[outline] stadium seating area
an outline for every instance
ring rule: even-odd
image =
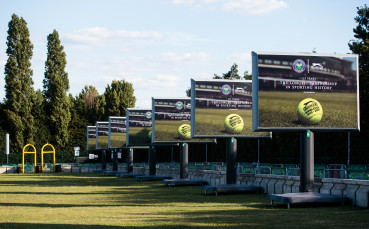
[[[369,165],[363,164],[349,165],[349,166],[342,164],[314,164],[314,176],[321,178],[355,179],[362,180],[369,180]],[[240,173],[265,174],[294,176],[300,176],[300,168],[298,164],[282,164],[260,163],[259,167],[257,162],[250,163],[244,162],[237,163],[237,172]],[[226,171],[226,162],[190,162],[188,166],[188,170],[208,170],[222,172]],[[157,168],[166,169],[179,169],[181,165],[177,162],[162,162],[156,164]],[[134,163],[134,167],[149,168],[149,164],[143,162],[141,163]],[[25,164],[25,172],[33,172],[34,169],[32,164]],[[45,171],[53,171],[53,168],[52,164],[48,164],[45,169]],[[1,165],[4,166],[10,166],[16,168],[16,164],[12,165]],[[99,166],[99,163],[94,163],[93,166]],[[89,165],[85,163],[81,163],[78,165]]]
[[[343,164],[315,164],[314,167],[314,177],[327,178],[352,179],[369,180],[369,165],[353,165],[347,166]],[[237,168],[237,172],[240,173],[268,174],[281,175],[296,176],[300,176],[300,168],[298,164],[280,164],[260,163],[258,167],[256,162],[251,163],[239,162]],[[193,162],[189,164],[189,170],[205,170],[222,171],[226,171],[226,162]],[[165,168],[175,168],[172,164]]]

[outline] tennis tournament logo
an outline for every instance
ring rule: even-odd
[[[146,117],[147,119],[151,119],[152,115],[152,113],[150,112],[146,112]]]
[[[306,66],[305,62],[301,59],[298,59],[294,61],[293,64],[293,70],[298,73],[301,73],[305,71],[306,67]]]
[[[184,106],[183,102],[179,101],[177,102],[176,102],[175,106],[177,110],[181,110],[185,107]]]
[[[227,85],[223,85],[221,89],[221,92],[225,95],[229,95],[231,92],[231,86],[226,84]]]

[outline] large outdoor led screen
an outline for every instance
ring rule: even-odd
[[[358,56],[349,54],[345,55],[322,55],[314,53],[307,54],[298,53],[294,54],[288,53],[258,53],[252,52],[252,58],[253,68],[252,72],[253,76],[253,100],[254,108],[253,113],[254,115],[253,130],[278,130],[299,129],[304,130],[308,129],[323,130],[359,130],[359,109],[358,76]]]
[[[118,148],[126,146],[126,117],[114,117],[110,116],[109,119],[109,127],[108,146],[110,148]]]
[[[87,150],[91,150],[96,149],[96,126],[87,126]]]
[[[109,126],[109,122],[105,122],[99,121],[97,122],[96,123],[96,149],[104,149],[108,148],[108,144]]]
[[[147,146],[151,144],[152,119],[152,110],[150,109],[127,108],[127,139],[126,141],[128,146]]]
[[[252,132],[252,89],[251,80],[211,80],[201,81],[191,80],[191,97],[192,131],[192,136],[197,137],[245,137],[249,138],[258,137],[269,137],[272,135],[268,132]]]
[[[172,143],[181,142],[215,142],[208,139],[204,140],[199,138],[191,138],[191,98],[153,98],[152,102],[153,120],[152,143],[163,143],[168,142]]]

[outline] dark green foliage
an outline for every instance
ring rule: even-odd
[[[81,116],[85,117],[87,120],[88,125],[95,125],[95,123],[98,119],[99,107],[99,94],[95,87],[90,85],[89,87],[87,84],[75,100],[75,105],[74,109],[77,109],[77,113]]]
[[[72,104],[73,109],[71,109],[71,120],[69,124],[69,134],[70,138],[69,145],[69,149],[71,149],[75,146],[79,146],[81,150],[86,150],[87,139],[86,138],[86,129],[88,125],[87,118],[87,117],[83,115],[83,110],[85,110],[85,105],[84,101],[80,98],[78,96],[75,100],[70,94],[69,98],[71,106]]]
[[[44,88],[43,92],[45,99],[45,109],[48,119],[48,124],[51,136],[50,143],[60,149],[67,149],[69,138],[68,126],[71,119],[70,108],[70,101],[67,95],[67,91],[69,90],[69,83],[68,74],[64,71],[67,63],[64,48],[60,43],[59,34],[55,29],[53,33],[49,34],[47,38],[48,42],[47,47],[48,51],[45,66]]]
[[[8,26],[7,49],[6,51],[8,58],[5,68],[5,113],[7,126],[5,124],[6,131],[9,132],[11,140],[11,148],[16,152],[20,152],[25,144],[30,143],[34,143],[34,118],[32,114],[33,102],[35,95],[32,78],[33,72],[31,69],[31,60],[33,53],[33,46],[29,38],[30,36],[26,22],[23,18],[19,18],[17,15],[13,14]]]
[[[367,161],[369,158],[368,154],[363,153],[367,151],[367,140],[369,137],[369,119],[368,115],[369,109],[369,8],[365,5],[361,7],[357,7],[357,15],[354,20],[357,22],[357,26],[353,29],[355,40],[351,40],[348,45],[351,51],[355,54],[359,54],[359,74],[360,96],[360,117],[361,133],[353,133],[351,137],[352,141],[353,160],[358,160],[358,162]]]
[[[251,80],[252,76],[252,75],[247,72],[249,71],[245,71],[243,76],[241,77],[238,73],[238,66],[235,62],[231,67],[229,71],[227,73],[223,73],[222,76],[218,75],[219,74],[214,74],[213,80],[214,79],[223,79],[238,80],[242,79]]]
[[[126,116],[126,108],[131,108],[135,106],[136,99],[134,93],[133,84],[129,83],[124,80],[119,80],[121,81],[114,80],[111,84],[107,86],[105,90],[104,97],[101,101],[105,100],[105,106],[104,115],[105,119],[103,120],[108,120],[108,116]],[[100,104],[100,107],[104,105]]]
[[[35,138],[34,144],[35,148],[41,150],[42,146],[51,141],[50,135],[50,131],[47,125],[47,116],[45,112],[44,111],[44,105],[45,105],[43,96],[41,90],[37,90],[34,102],[33,110],[32,112],[35,119],[35,134],[38,138]]]

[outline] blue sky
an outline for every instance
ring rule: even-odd
[[[2,0],[0,11],[0,83],[0,99],[4,98],[4,66],[6,62],[6,41],[9,21],[13,12],[27,21],[31,40],[34,46],[34,55],[31,61],[33,71],[34,89],[41,89],[47,50],[47,37],[54,29],[58,31],[67,56],[67,65],[66,70],[69,75],[70,91],[75,97],[87,85],[94,85],[101,95],[113,79],[125,80],[133,84],[137,100],[136,107],[151,108],[151,97],[184,97],[186,89],[190,87],[190,79],[211,79],[214,73],[221,75],[229,70],[233,63],[237,63],[241,74],[246,70],[251,71],[251,51],[292,52],[310,52],[314,49],[319,53],[350,53],[347,43],[353,38],[353,29],[356,25],[354,19],[357,14],[356,7],[365,5],[366,1],[356,0],[330,0],[322,1],[282,0],[138,0],[65,0],[61,1],[39,0]]]

